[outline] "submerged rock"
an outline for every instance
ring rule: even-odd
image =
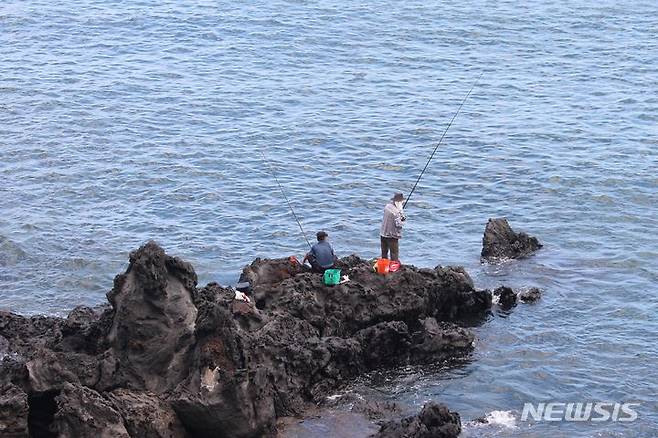
[[[501,286],[493,291],[494,301],[496,303],[503,309],[508,310],[517,305],[518,301],[525,303],[533,303],[537,301],[541,298],[541,291],[539,288],[533,287],[519,291],[520,292],[515,291],[511,288],[506,286]]]
[[[527,303],[532,303],[538,301],[541,297],[542,294],[540,288],[533,287],[518,293],[518,297],[522,302]]]
[[[461,422],[459,414],[455,412],[450,412],[445,405],[433,403],[426,404],[418,415],[398,421],[394,421],[383,424],[379,432],[371,437],[374,438],[457,438],[461,432]]]
[[[542,247],[542,245],[537,238],[530,236],[523,232],[517,233],[512,230],[506,218],[490,218],[487,223],[483,238],[483,246],[481,254],[482,260],[493,262],[503,259],[514,259],[526,257],[530,255]]]
[[[0,311],[0,346],[5,356],[0,363],[0,384],[7,388],[7,398],[0,400],[16,420],[0,416],[0,424],[20,432],[27,426],[33,436],[87,437],[106,436],[154,437],[258,437],[275,435],[277,417],[300,414],[310,402],[318,402],[338,386],[364,372],[378,368],[455,359],[471,353],[474,335],[460,323],[484,318],[492,304],[492,293],[475,289],[464,268],[446,267],[419,269],[409,266],[385,277],[373,272],[370,263],[353,255],[340,260],[340,267],[352,280],[339,286],[326,287],[318,274],[306,272],[296,261],[258,259],[244,270],[242,280],[251,283],[252,303],[234,300],[235,291],[213,283],[197,289],[197,277],[191,265],[166,253],[152,241],[131,254],[128,270],[116,278],[108,299],[111,305],[95,309],[77,307],[67,318],[25,317]],[[438,431],[437,421],[455,419],[442,409],[428,408],[422,416],[404,426]]]
[[[493,294],[499,306],[504,309],[510,309],[517,305],[517,294],[510,287],[502,286],[494,290]]]
[[[398,417],[402,416],[403,409],[402,406],[395,402],[389,401],[384,401],[370,400],[359,398],[354,401],[352,411],[363,414],[370,420],[379,422],[385,419],[390,419],[393,417]]]

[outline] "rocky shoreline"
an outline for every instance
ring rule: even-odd
[[[492,307],[494,293],[477,289],[462,267],[417,268],[405,265],[400,271],[383,277],[373,272],[371,262],[352,256],[340,259],[339,266],[351,281],[337,286],[324,286],[319,274],[310,273],[290,259],[257,259],[244,269],[241,280],[250,283],[250,302],[241,299],[235,290],[213,283],[200,288],[192,265],[169,255],[153,241],[131,253],[128,271],[116,277],[106,305],[98,308],[77,307],[65,318],[40,316],[27,317],[0,311],[0,437],[256,437],[276,435],[276,418],[300,415],[308,405],[319,402],[331,392],[360,374],[379,368],[444,361],[463,357],[472,351],[474,336],[467,326],[484,319]],[[382,424],[378,437],[419,436],[458,436],[460,429],[459,415],[442,406],[430,404],[415,417]],[[503,292],[506,302],[510,301],[509,290]]]

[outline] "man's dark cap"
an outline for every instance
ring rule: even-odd
[[[396,192],[393,197],[392,200],[395,201],[400,201],[404,200],[404,196],[403,193],[399,192]]]
[[[318,240],[328,237],[328,234],[324,231],[320,231],[318,232],[317,232],[316,236]]]

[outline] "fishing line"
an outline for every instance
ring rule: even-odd
[[[470,95],[472,91],[482,77],[484,73],[481,73],[464,98],[461,103],[444,132],[429,158],[425,166],[418,177],[412,189],[406,199],[402,207],[405,208],[408,202],[415,190],[419,182],[429,165],[449,129],[457,116],[461,110],[464,104]]]
[[[261,152],[264,161],[269,168],[271,173],[275,180],[283,196],[287,203],[290,210],[300,229],[305,240],[309,247],[313,247],[309,241],[300,221],[295,213],[293,208],[279,180],[273,167],[268,160],[263,150]]]

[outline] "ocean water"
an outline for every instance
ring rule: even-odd
[[[376,257],[382,206],[394,190],[408,191],[469,87],[483,74],[410,201],[401,259],[419,266],[464,264],[480,287],[541,287],[545,297],[535,305],[521,305],[510,313],[497,312],[477,330],[477,347],[473,356],[460,366],[411,368],[372,374],[349,389],[397,401],[416,412],[427,400],[442,401],[461,413],[465,423],[482,415],[496,419],[491,426],[466,425],[464,436],[521,437],[658,437],[658,235],[658,4],[654,1],[403,1],[215,1],[3,0],[0,9],[0,308],[27,314],[64,314],[77,304],[101,304],[114,276],[125,269],[129,252],[151,238],[195,265],[201,282],[235,283],[241,267],[256,257],[302,256],[306,245],[267,167],[273,165],[310,239],[318,229],[327,229],[338,254]],[[635,422],[521,422],[523,403],[550,402],[639,402]],[[488,217],[507,216],[514,227],[537,236],[546,246],[535,257],[498,266],[480,265],[481,236]],[[339,433],[321,420],[319,426],[298,433]]]

